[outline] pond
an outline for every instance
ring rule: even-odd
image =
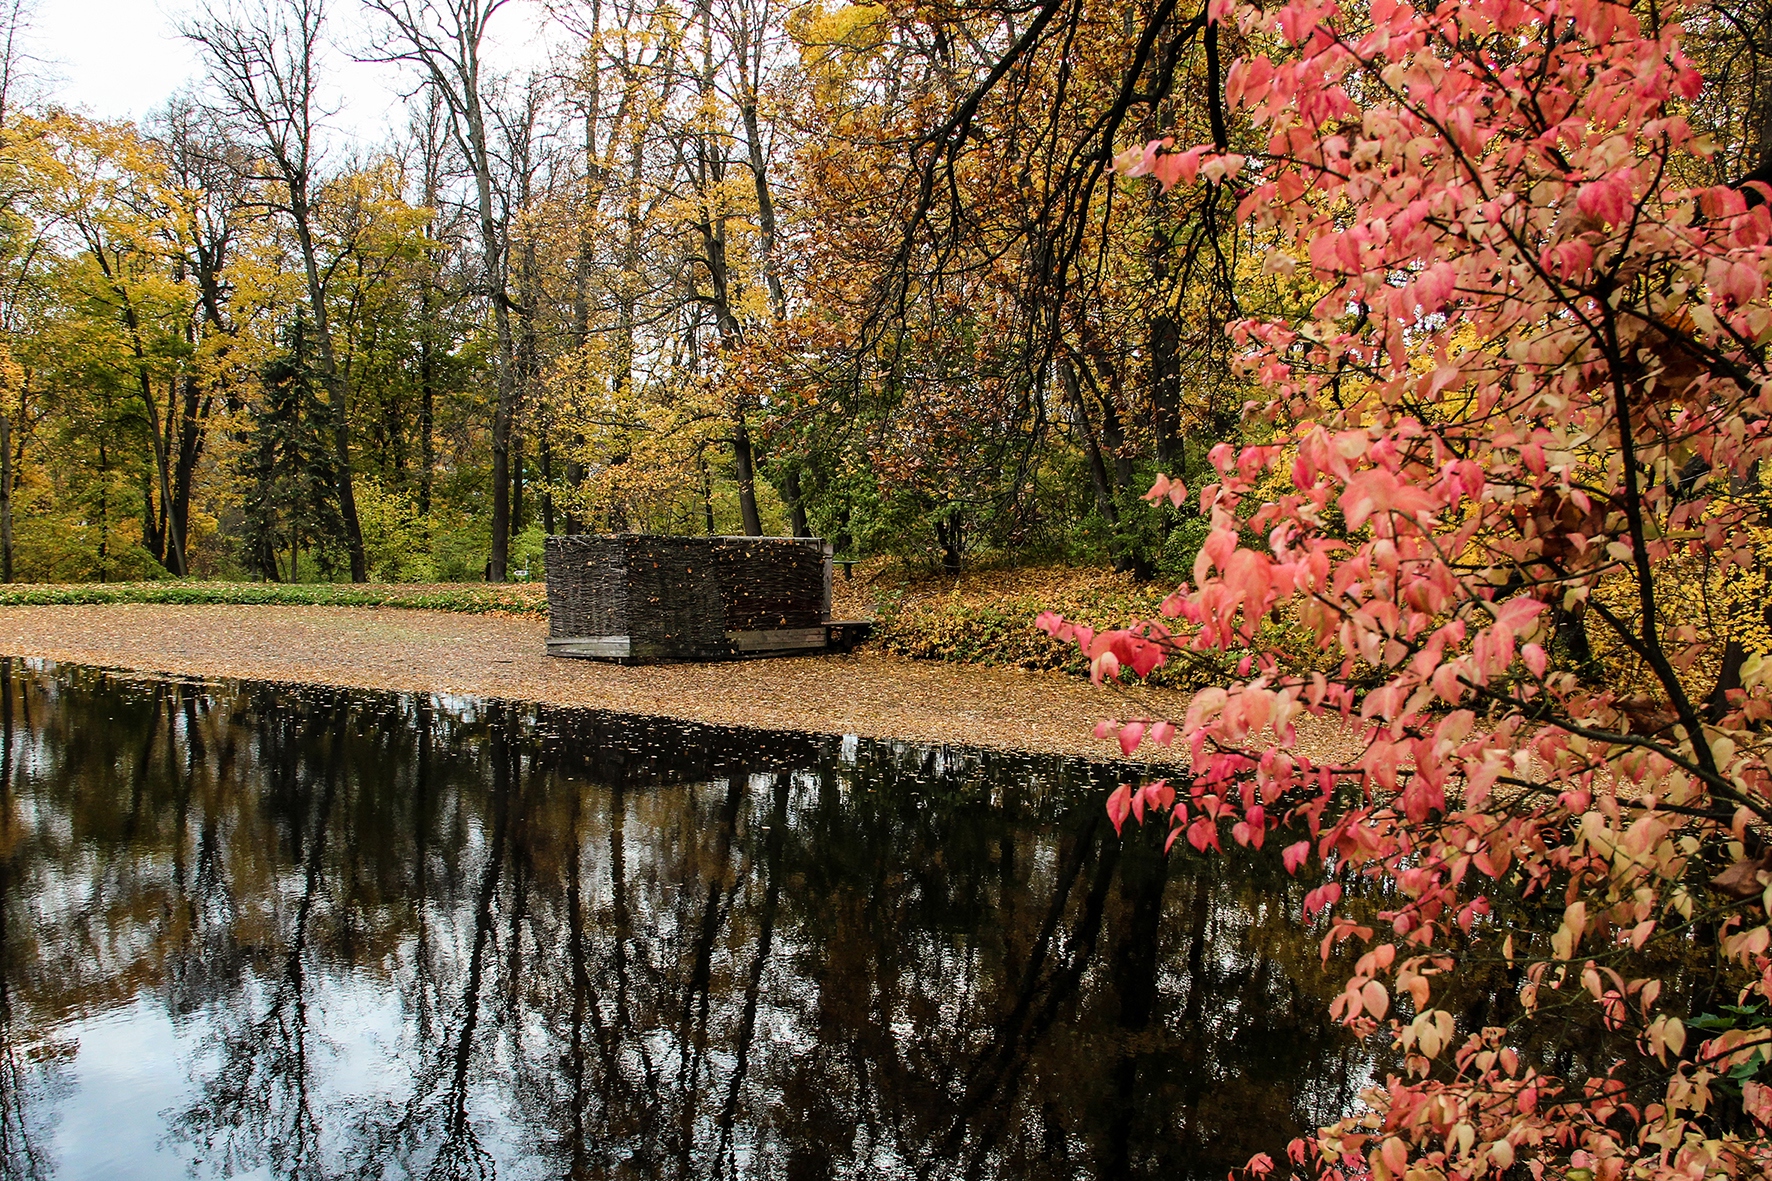
[[[1164,858],[1156,831],[1115,838],[1101,804],[1118,771],[1077,761],[755,731],[459,699],[148,679],[7,658],[0,665],[0,1163],[6,1177],[55,1177],[1214,1178],[1349,1108],[1374,1065],[1324,1014],[1345,973],[1325,970],[1277,853]]]

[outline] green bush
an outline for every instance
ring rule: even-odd
[[[538,523],[524,530],[511,539],[508,560],[510,578],[539,582],[544,580],[544,560],[546,533]]]
[[[436,578],[436,571],[426,538],[425,523],[418,513],[410,493],[384,489],[374,478],[362,477],[354,490],[369,573],[378,582],[430,582]]]
[[[154,582],[63,584],[16,584],[0,586],[0,606],[148,603],[173,604],[353,606],[365,607],[397,607],[476,613],[546,614],[546,594],[539,585],[501,584],[426,585],[373,583],[357,584],[294,584],[165,580]]]

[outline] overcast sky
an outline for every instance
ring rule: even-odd
[[[194,48],[177,35],[178,24],[194,7],[192,0],[37,0],[28,44],[52,100],[106,119],[139,119],[161,107],[169,97],[201,80],[201,66]],[[362,48],[367,26],[359,0],[331,0],[327,10],[333,39],[341,47],[333,51],[334,96],[328,102],[342,109],[333,121],[341,138],[369,147],[384,141],[407,124],[398,90],[406,78],[394,67],[357,64],[349,59],[348,51]],[[541,64],[546,55],[540,39],[540,5],[520,2],[497,15],[492,29],[498,42],[491,56],[495,64],[507,69]]]

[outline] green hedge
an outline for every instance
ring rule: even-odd
[[[0,585],[0,606],[109,604],[316,605],[320,606],[395,607],[475,613],[546,614],[545,589],[539,584],[292,584],[229,582],[157,581],[95,584],[28,584]]]

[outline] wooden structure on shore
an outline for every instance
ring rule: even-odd
[[[549,654],[638,664],[671,661],[700,661],[845,650],[865,634],[867,624],[830,620],[832,547],[818,538],[697,537],[621,534],[552,536],[547,540],[546,567],[550,617]]]

